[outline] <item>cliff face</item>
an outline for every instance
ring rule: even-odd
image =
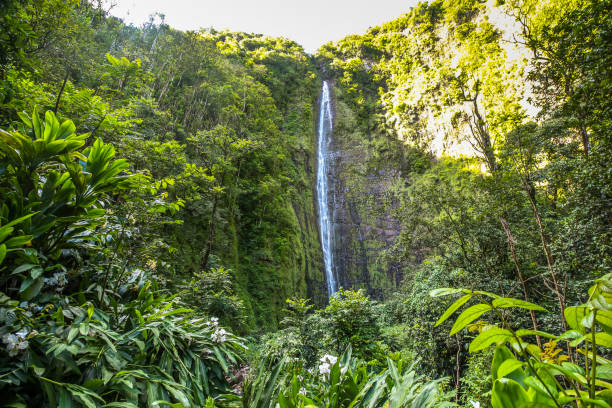
[[[392,211],[396,202],[393,190],[401,182],[404,165],[403,149],[400,142],[386,134],[374,129],[365,129],[359,123],[354,111],[349,108],[342,98],[342,90],[335,86],[332,91],[334,103],[334,129],[330,154],[332,165],[330,171],[330,202],[334,235],[334,254],[335,270],[340,287],[365,288],[374,297],[382,297],[385,291],[396,287],[402,279],[401,269],[386,257],[400,231],[400,226]]]
[[[266,37],[261,35],[210,30],[202,33],[203,40],[211,44],[218,62],[218,76],[206,75],[207,81],[194,87],[199,92],[203,90],[211,93],[210,101],[215,102],[223,113],[216,121],[250,125],[239,127],[235,132],[251,146],[241,160],[226,164],[235,176],[225,180],[224,199],[219,201],[213,251],[215,263],[231,269],[236,282],[236,290],[245,307],[250,326],[275,329],[282,318],[286,299],[293,296],[308,297],[320,305],[327,300],[315,198],[316,164],[316,124],[317,98],[320,82],[313,61],[298,44],[287,39]],[[208,229],[201,221],[209,214],[194,213],[183,228],[190,229],[190,234],[179,234],[190,239],[182,246],[197,266]],[[216,86],[221,87],[223,99],[213,92]],[[196,93],[188,89],[176,94]]]
[[[528,62],[526,50],[510,41],[517,32],[517,24],[504,8],[493,2],[437,0],[419,5],[398,19],[370,29],[364,35],[354,35],[322,47],[317,55],[320,63],[329,67],[329,75],[334,81],[335,120],[333,180],[333,218],[335,230],[336,270],[342,287],[366,287],[373,296],[381,296],[398,285],[409,266],[395,253],[410,252],[416,260],[422,248],[400,248],[398,237],[403,231],[396,210],[402,192],[419,177],[419,170],[440,156],[491,156],[499,146],[504,134],[514,125],[533,117],[535,112],[528,102],[529,88],[526,79]]]
[[[303,125],[297,129],[295,135],[300,141],[297,148],[293,151],[292,158],[297,175],[295,195],[291,199],[291,211],[295,220],[294,236],[290,246],[292,253],[286,258],[290,263],[288,271],[293,281],[284,298],[279,296],[284,305],[284,300],[292,296],[304,296],[310,299],[317,305],[324,305],[327,300],[327,294],[323,261],[319,231],[318,214],[316,197],[317,151],[316,116],[318,101],[313,97],[311,103],[300,102],[304,98],[297,98],[290,105],[292,113],[289,118],[294,119],[298,118]],[[285,277],[280,276],[279,285]]]
[[[295,84],[285,89],[289,94],[285,107],[281,110],[282,120],[280,130],[283,135],[287,157],[279,158],[286,163],[291,163],[286,184],[274,198],[280,209],[273,214],[267,212],[261,217],[268,217],[271,227],[260,248],[239,247],[240,261],[238,267],[243,278],[241,284],[248,295],[257,324],[265,327],[276,328],[282,317],[282,311],[286,306],[285,300],[294,296],[311,298],[316,305],[325,305],[327,298],[323,260],[318,229],[318,214],[316,204],[316,134],[315,117],[317,109],[316,92],[318,81],[313,81],[308,86]],[[243,236],[241,241],[247,241],[251,237]]]

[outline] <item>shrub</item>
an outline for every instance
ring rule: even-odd
[[[588,292],[588,300],[585,304],[564,308],[564,318],[570,329],[559,335],[537,330],[510,327],[507,310],[547,311],[542,307],[526,301],[502,297],[488,292],[463,289],[436,289],[430,293],[433,297],[457,294],[463,294],[445,311],[436,324],[440,324],[474,298],[479,302],[464,309],[457,318],[451,330],[451,335],[469,327],[477,327],[479,334],[470,342],[469,352],[480,352],[496,345],[491,365],[492,383],[491,401],[493,408],[510,408],[534,405],[549,407],[574,406],[609,406],[612,400],[609,390],[612,386],[608,381],[611,362],[601,355],[608,356],[612,343],[612,275],[608,274],[597,280]],[[497,324],[481,320],[473,323],[487,313],[491,313],[499,319]],[[533,342],[541,343],[541,339],[549,339],[541,346]],[[565,349],[560,343],[566,343]]]
[[[453,405],[448,401],[452,394],[443,394],[440,384],[444,379],[426,382],[400,359],[394,361],[388,357],[386,367],[377,372],[368,369],[368,365],[363,360],[352,358],[350,347],[340,358],[330,355],[323,356],[316,370],[306,370],[301,363],[284,359],[270,371],[261,371],[258,377],[249,380],[245,388],[244,407],[263,408],[277,406],[284,408],[313,407],[315,406],[331,408],[350,407],[360,408],[365,407],[394,407],[411,406],[417,408],[423,408],[435,406],[442,407]]]
[[[98,246],[107,236],[101,226],[110,220],[105,207],[122,192],[139,188],[138,178],[126,172],[128,165],[125,160],[114,160],[114,148],[100,140],[85,148],[87,135],[75,135],[75,125],[69,120],[60,123],[52,112],[47,112],[42,122],[35,111],[31,119],[21,114],[25,127],[9,131],[0,130],[0,191],[2,198],[0,217],[0,280],[3,290],[0,294],[0,337],[5,347],[0,352],[0,392],[6,393],[13,407],[38,406],[113,406],[132,407],[161,403],[204,406],[208,397],[231,391],[227,378],[245,348],[240,339],[223,329],[216,320],[206,321],[196,318],[174,297],[164,296],[141,276],[140,281],[125,279],[126,266],[119,268],[110,260],[102,260],[108,267],[83,266],[83,259],[95,259],[105,252]],[[119,283],[126,283],[123,290],[119,290]]]

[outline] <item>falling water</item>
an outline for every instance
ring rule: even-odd
[[[332,230],[328,198],[329,185],[328,180],[329,163],[328,150],[332,133],[333,122],[328,84],[326,80],[323,83],[320,107],[318,137],[318,156],[317,187],[320,227],[326,277],[328,290],[328,294],[331,296],[338,290],[333,268],[332,235]]]

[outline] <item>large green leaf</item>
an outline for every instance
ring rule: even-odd
[[[29,301],[37,295],[43,287],[44,281],[42,277],[38,277],[37,279],[27,279],[23,281],[20,290],[20,295],[21,299],[25,301]]]
[[[515,307],[530,310],[543,311],[547,311],[542,307],[530,302],[525,301],[512,298],[504,298],[500,297],[492,300],[492,305],[497,308],[504,308]]]
[[[438,320],[435,324],[434,327],[438,326],[446,320],[457,310],[473,297],[473,295],[471,294],[467,294],[460,298],[455,301],[443,314]]]
[[[492,408],[524,408],[530,403],[530,399],[527,393],[520,384],[513,380],[508,378],[500,378],[494,382],[491,399]]]
[[[580,332],[584,334],[584,326],[580,323],[588,313],[588,308],[585,306],[574,306],[565,308],[564,313],[565,318],[567,323],[571,328]]]
[[[462,293],[462,289],[450,288],[436,288],[438,289],[431,290],[428,294],[432,297],[436,297],[445,296],[453,294]]]
[[[496,378],[503,378],[517,370],[521,370],[524,363],[515,359],[511,358],[504,361],[498,368]]]
[[[604,310],[598,310],[596,315],[596,319],[603,329],[609,332],[612,332],[609,328],[612,328],[612,311]]]
[[[492,306],[485,304],[477,304],[466,309],[461,313],[455,322],[450,332],[450,336],[451,335],[455,334],[480,317],[480,316],[488,311],[492,310]]]
[[[491,366],[491,375],[494,380],[498,378],[497,374],[502,364],[507,360],[514,360],[515,356],[512,353],[509,348],[504,345],[500,345],[496,347],[493,358]]]
[[[434,382],[430,382],[421,388],[418,394],[414,399],[410,405],[413,408],[428,408],[432,406],[435,402],[438,392],[438,385]]]
[[[508,330],[495,327],[491,327],[482,331],[470,344],[469,349],[470,352],[476,352],[484,349],[495,343],[500,344],[513,337],[511,332]]]
[[[598,346],[604,346],[602,347],[612,348],[612,335],[609,334],[605,332],[599,332],[595,333],[595,341]],[[587,336],[587,340],[590,340],[590,336]]]
[[[597,366],[596,373],[597,377],[602,379],[611,380],[612,380],[612,364],[608,363],[606,364],[602,364]]]

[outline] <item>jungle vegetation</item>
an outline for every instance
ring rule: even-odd
[[[210,29],[183,33],[168,26],[160,13],[138,28],[111,16],[101,0],[0,0],[0,406],[13,407],[454,407],[612,407],[612,24],[610,0],[435,0],[417,5],[395,20],[323,46],[312,56],[292,40]],[[372,232],[361,242],[344,244],[364,248],[363,269],[348,268],[341,291],[327,298],[315,199],[317,105],[322,79],[332,83],[337,151],[358,152],[339,175],[355,216]],[[397,226],[380,244],[387,224]]]

